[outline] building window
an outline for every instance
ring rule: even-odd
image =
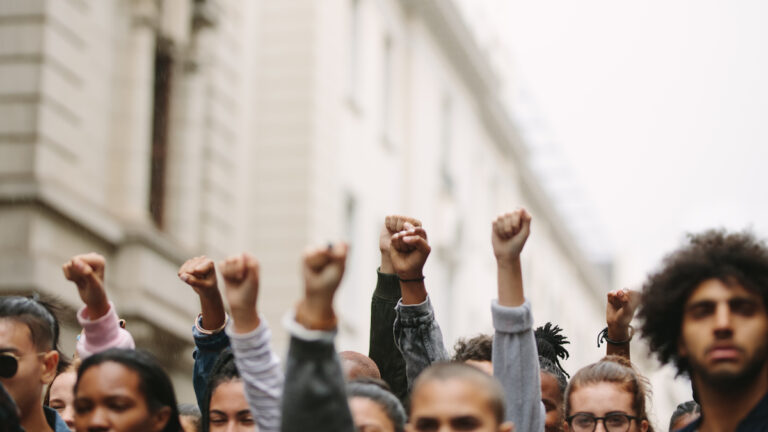
[[[384,37],[382,61],[381,100],[381,122],[382,134],[385,144],[391,144],[392,118],[393,82],[392,81],[393,73],[392,69],[393,57],[393,42],[391,37],[388,35]]]
[[[173,73],[173,59],[171,53],[171,45],[168,41],[158,38],[155,55],[154,98],[153,103],[152,134],[149,203],[149,211],[151,219],[158,227],[162,228],[164,222],[165,188],[170,111],[171,92]]]
[[[360,48],[361,42],[360,38],[361,20],[361,4],[362,0],[349,0],[350,4],[348,46],[348,92],[351,100],[356,103],[359,95],[360,65]]]
[[[440,129],[439,133],[440,157],[440,169],[441,183],[444,191],[448,193],[452,193],[454,186],[454,181],[451,166],[453,147],[453,133],[452,129],[453,111],[453,102],[449,95],[445,95],[442,99],[440,111]]]

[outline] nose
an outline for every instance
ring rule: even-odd
[[[98,432],[107,431],[109,428],[109,421],[107,413],[105,409],[99,408],[98,407],[92,410],[90,417],[87,420],[87,428],[88,432]]]
[[[74,430],[75,423],[74,422],[74,409],[72,404],[68,404],[61,413],[62,418],[68,427],[72,430]]]
[[[715,327],[714,329],[716,337],[721,339],[730,337],[732,334],[732,319],[730,309],[728,305],[724,303],[717,305],[715,313]]]
[[[595,427],[594,432],[606,432],[606,430],[604,420],[600,421],[597,421]]]

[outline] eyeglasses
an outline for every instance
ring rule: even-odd
[[[2,352],[0,355],[0,378],[12,378],[17,373],[18,369],[19,359],[23,356],[20,356],[11,352]],[[38,356],[46,355],[46,352],[40,352],[35,354]]]
[[[628,432],[632,420],[637,420],[637,417],[621,413],[609,413],[603,417],[597,417],[588,413],[578,413],[571,416],[566,419],[571,428],[577,432],[594,432],[598,421],[602,421],[605,429],[609,432]]]

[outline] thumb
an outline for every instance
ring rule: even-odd
[[[101,281],[96,274],[91,266],[87,264],[83,261],[79,259],[75,259],[74,262],[75,266],[77,266],[82,276],[75,282],[79,287],[84,288],[88,286],[101,286]]]
[[[419,250],[420,252],[428,254],[431,250],[431,249],[425,238],[415,235],[410,236],[403,237],[403,241]]]

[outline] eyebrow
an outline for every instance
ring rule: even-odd
[[[16,354],[21,354],[21,352],[18,348],[12,347],[3,347],[1,348],[0,349],[0,353],[10,352]]]

